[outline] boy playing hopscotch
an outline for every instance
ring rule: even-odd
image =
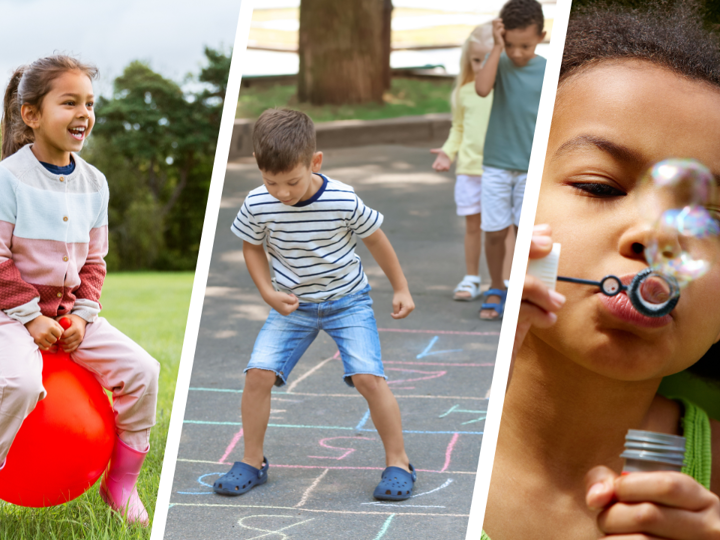
[[[396,253],[381,228],[383,215],[366,206],[349,186],[319,173],[324,155],[316,150],[315,128],[310,118],[302,112],[273,109],[264,112],[255,124],[253,135],[254,154],[265,184],[250,192],[232,225],[232,231],[243,240],[243,253],[250,274],[263,299],[272,309],[256,340],[246,373],[241,409],[245,444],[243,458],[214,483],[214,492],[226,495],[240,495],[267,481],[269,464],[264,455],[263,442],[269,419],[272,387],[286,384],[290,372],[321,330],[326,331],[337,344],[344,367],[344,382],[357,389],[367,401],[373,422],[382,440],[386,455],[386,468],[373,496],[381,500],[404,500],[411,496],[416,474],[405,452],[399,407],[386,381],[381,356],[379,337],[369,294],[370,287],[355,247],[359,236],[394,287],[392,318],[404,319],[415,307]],[[272,262],[272,277],[267,254]]]

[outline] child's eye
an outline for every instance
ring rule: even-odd
[[[87,108],[90,109],[94,108],[94,102],[88,102],[86,105]]]
[[[577,189],[586,193],[591,196],[598,197],[616,197],[625,196],[626,193],[615,187],[607,183],[593,182],[588,182],[584,183],[575,183],[571,184],[573,188]]]

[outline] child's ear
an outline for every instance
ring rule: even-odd
[[[322,166],[323,158],[323,153],[319,151],[314,153],[311,163],[311,168],[312,172],[316,173],[320,171]]]
[[[23,104],[21,107],[21,116],[25,124],[32,129],[36,129],[39,127],[40,119],[40,115],[38,110],[35,106],[27,104]]]
[[[539,42],[540,43],[544,42],[547,32],[545,31],[544,31],[540,34],[539,39],[540,37]]]

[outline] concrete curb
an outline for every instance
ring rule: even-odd
[[[437,142],[448,137],[452,116],[449,112],[377,120],[349,120],[320,123],[316,124],[317,148],[324,149],[352,147],[381,144],[403,144],[407,145]],[[255,120],[247,119],[236,119],[234,124],[229,159],[235,159],[252,156],[252,131]]]

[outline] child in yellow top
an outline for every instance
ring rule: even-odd
[[[462,51],[460,72],[457,77],[451,101],[453,113],[452,128],[445,144],[440,148],[431,150],[437,157],[432,167],[437,171],[447,171],[457,156],[456,173],[455,198],[458,216],[465,216],[466,222],[465,247],[466,275],[454,291],[454,300],[468,301],[477,298],[480,293],[479,261],[481,252],[481,183],[483,156],[483,150],[492,101],[491,96],[485,99],[478,96],[474,87],[475,74],[482,64],[486,55],[492,48],[492,26],[488,24],[476,27],[464,43]]]

